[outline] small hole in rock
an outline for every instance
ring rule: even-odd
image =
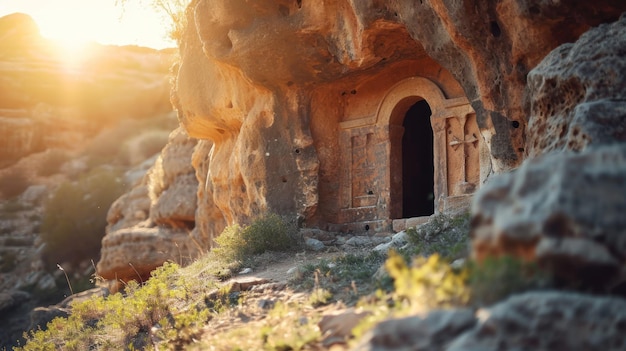
[[[518,148],[519,153],[520,152],[524,152],[526,150],[523,148]]]
[[[513,128],[519,128],[520,126],[520,125],[519,121],[513,121],[511,124]]]
[[[498,37],[501,35],[501,30],[497,22],[495,21],[491,21],[490,24],[490,30],[493,36],[497,38]]]
[[[368,190],[367,194],[369,195],[373,195],[375,193],[371,190]]]
[[[369,225],[365,225],[364,229],[367,231],[371,228],[370,227]]]
[[[287,183],[287,181],[286,177],[282,177],[281,181],[283,182],[281,183]]]
[[[293,151],[297,154],[300,154],[301,150],[298,148],[297,148]]]
[[[353,91],[352,89],[350,93],[354,95],[355,93],[356,95],[357,91],[353,89]]]

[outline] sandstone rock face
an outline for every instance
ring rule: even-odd
[[[196,257],[203,246],[198,243],[189,235],[195,224],[194,217],[196,209],[196,193],[198,186],[194,170],[191,165],[191,157],[196,144],[195,140],[188,137],[180,128],[171,133],[168,144],[156,160],[154,165],[132,190],[121,197],[110,208],[107,219],[108,223],[107,230],[102,242],[101,258],[97,266],[97,273],[104,278],[113,281],[144,280],[148,278],[152,270],[168,260],[183,264]]]
[[[486,185],[475,197],[473,212],[473,255],[480,260],[489,255],[511,254],[530,260],[535,260],[569,282],[584,282],[597,288],[614,286],[620,276],[623,280],[626,254],[626,178],[626,144],[620,144],[611,146],[597,147],[581,153],[558,153],[528,160],[515,172],[498,176]]]
[[[434,213],[463,206],[465,200],[490,174],[510,170],[521,163],[526,149],[524,131],[527,123],[523,98],[527,74],[548,52],[564,42],[573,41],[591,26],[617,19],[626,5],[607,0],[590,3],[568,1],[556,3],[509,0],[500,2],[456,1],[333,2],[269,1],[222,1],[194,0],[187,10],[188,25],[180,46],[181,60],[172,96],[182,125],[192,137],[211,140],[204,190],[210,193],[213,208],[208,215],[219,229],[225,224],[245,224],[264,212],[273,211],[299,218],[299,223],[332,231],[390,231],[392,219],[416,217],[403,213],[403,184],[412,182],[401,179],[402,155],[395,140],[401,140],[404,132],[403,121],[410,107],[425,99],[430,108],[435,151],[418,151],[414,153],[434,153]]]
[[[191,234],[194,239],[204,250],[214,246],[214,238],[221,233],[226,225],[225,219],[221,211],[215,204],[213,198],[213,183],[208,180],[210,153],[214,143],[207,140],[200,140],[197,144],[192,156],[192,164],[196,172],[196,177],[198,182],[197,201],[197,206],[195,220],[196,225]]]
[[[189,138],[182,129],[176,129],[170,136],[169,142],[161,152],[161,156],[156,162],[149,174],[149,196],[151,200],[150,219],[158,225],[166,225],[173,228],[193,228],[196,208],[196,193],[198,189],[198,183],[191,161],[191,157],[196,144],[196,140]]]
[[[626,16],[622,16],[619,21],[594,28],[585,33],[575,43],[562,45],[553,51],[534,69],[528,74],[528,96],[531,106],[527,135],[527,151],[530,158],[555,150],[582,150],[591,145],[609,144],[616,142],[626,143],[626,72],[626,63],[623,56],[626,51]]]

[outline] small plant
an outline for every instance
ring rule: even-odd
[[[469,213],[465,213],[455,217],[451,217],[441,214],[432,217],[428,223],[414,228],[410,228],[406,230],[410,243],[413,244],[410,254],[415,255],[429,256],[435,253],[451,261],[460,257],[467,256],[468,252],[469,238],[469,228],[470,218]]]
[[[233,269],[238,268],[247,259],[254,255],[261,254],[267,251],[285,251],[292,250],[297,247],[298,243],[295,237],[294,230],[279,216],[275,214],[270,214],[256,220],[250,225],[245,227],[241,227],[237,225],[227,227],[216,240],[218,247],[212,250],[214,255],[223,262],[239,263]]]
[[[457,271],[451,268],[447,261],[443,259],[436,253],[427,258],[422,256],[415,257],[410,267],[400,255],[391,251],[389,258],[385,264],[386,269],[394,280],[395,294],[400,300],[408,304],[411,310],[422,310],[436,308],[448,308],[466,305],[469,300],[470,294],[467,283],[468,277],[468,271],[464,269]]]
[[[103,350],[121,350],[144,349],[151,347],[150,333],[175,349],[183,349],[183,345],[190,343],[210,317],[211,313],[201,301],[204,294],[214,286],[201,279],[196,279],[180,274],[180,267],[172,263],[167,263],[152,272],[151,278],[142,285],[131,281],[126,284],[124,294],[119,293],[105,297],[93,297],[85,301],[71,304],[71,315],[66,318],[57,318],[48,324],[46,329],[34,331],[25,335],[26,343],[23,347],[16,347],[16,351],[62,350],[78,351],[94,349]],[[182,308],[178,306],[195,306],[191,308]]]
[[[330,302],[333,296],[332,292],[326,289],[318,287],[314,289],[311,293],[309,297],[308,303],[313,307],[317,307],[321,306],[326,305]]]

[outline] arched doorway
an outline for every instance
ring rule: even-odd
[[[406,113],[402,124],[404,131],[402,138],[402,217],[406,218],[424,216],[428,216],[434,213],[434,170],[433,147],[433,130],[430,122],[431,110],[426,100],[422,99],[411,106]]]

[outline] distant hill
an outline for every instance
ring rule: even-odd
[[[4,167],[31,153],[51,147],[71,147],[102,129],[124,119],[147,118],[173,110],[169,101],[169,69],[173,62],[175,49],[159,50],[135,46],[106,46],[93,43],[76,52],[65,51],[54,42],[42,37],[34,20],[26,14],[16,13],[0,18],[0,141],[0,167]]]

